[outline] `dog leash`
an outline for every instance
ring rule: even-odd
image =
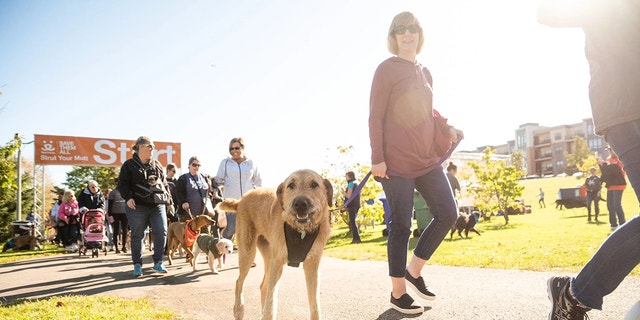
[[[372,173],[370,170],[354,190],[351,197],[344,203],[342,207],[346,207],[355,197],[355,195],[358,195],[363,187],[366,183],[370,177]],[[441,157],[437,163],[437,166],[439,166],[451,156],[451,155],[462,139],[462,136],[458,135],[458,139],[457,142],[453,142],[450,147],[445,154]],[[333,209],[332,212],[340,209]]]

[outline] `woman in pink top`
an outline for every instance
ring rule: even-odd
[[[61,205],[60,203],[58,214],[59,220],[65,224],[61,227],[62,235],[62,241],[66,248],[67,252],[75,252],[79,249],[77,244],[80,225],[79,224],[79,210],[78,203],[72,190],[67,189],[64,192]]]
[[[393,19],[388,33],[387,44],[389,51],[394,55],[381,63],[374,74],[370,98],[369,130],[371,149],[372,173],[382,185],[391,210],[388,239],[388,261],[392,287],[390,302],[393,309],[406,314],[418,314],[424,311],[423,305],[416,305],[412,297],[407,294],[406,286],[410,286],[421,299],[434,300],[436,296],[425,284],[420,272],[447,234],[457,217],[457,208],[447,179],[441,166],[434,145],[434,131],[435,125],[432,106],[432,79],[429,71],[415,60],[424,43],[424,34],[419,22],[411,12],[402,12]],[[417,242],[411,262],[407,267],[407,249],[411,232],[414,188],[423,196],[434,218],[425,229]],[[463,133],[450,126],[449,131],[451,142]]]

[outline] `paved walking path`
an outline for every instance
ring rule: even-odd
[[[546,290],[546,280],[553,273],[479,268],[466,268],[426,265],[422,275],[439,296],[435,301],[425,302],[426,310],[422,315],[405,316],[389,308],[390,281],[387,276],[387,263],[378,261],[352,261],[324,257],[321,264],[320,292],[323,319],[454,319],[509,319],[546,319],[550,306]],[[150,253],[145,253],[144,277],[136,279],[132,277],[132,267],[129,255],[111,253],[95,258],[66,255],[28,260],[0,265],[0,301],[11,301],[23,298],[29,299],[71,294],[82,295],[105,295],[135,298],[147,297],[152,301],[175,311],[185,319],[232,319],[234,286],[237,275],[237,257],[235,253],[228,257],[226,266],[219,275],[212,275],[202,256],[198,271],[194,273],[184,259],[174,259],[174,266],[168,266],[169,275],[151,274]],[[306,319],[309,315],[302,266],[298,268],[285,267],[279,289],[278,319]],[[605,311],[590,312],[591,319],[622,319],[627,310],[640,298],[640,278],[631,277],[626,279],[616,291],[605,299]],[[257,257],[258,266],[249,273],[245,291],[246,319],[259,319],[259,287],[262,277],[262,259]]]

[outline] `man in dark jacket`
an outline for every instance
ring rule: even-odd
[[[83,213],[90,209],[105,209],[105,198],[100,189],[98,183],[94,180],[89,180],[87,187],[83,191],[78,197],[78,203],[81,213]]]
[[[600,178],[596,174],[596,168],[591,166],[590,170],[590,176],[585,180],[586,194],[586,204],[588,212],[588,222],[591,222],[591,205],[593,201],[595,213],[595,222],[598,222],[598,218],[600,210],[599,206],[601,187],[602,183]]]

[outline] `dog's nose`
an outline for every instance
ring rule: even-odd
[[[296,213],[305,213],[307,212],[310,205],[309,200],[305,197],[298,197],[293,200],[292,206]]]

